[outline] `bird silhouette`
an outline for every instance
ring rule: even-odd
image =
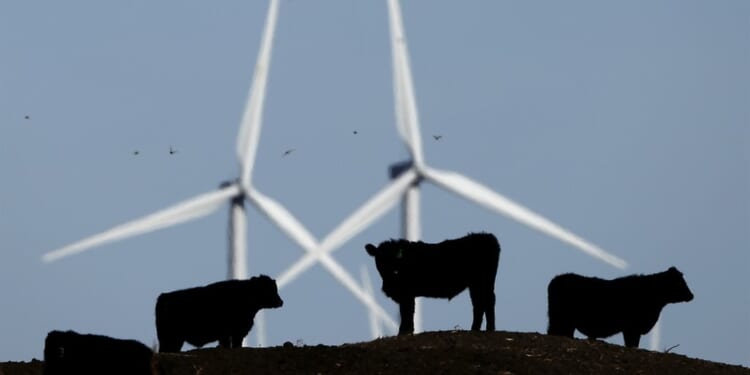
[[[432,137],[437,141],[441,139],[444,136],[440,135],[433,135]]]
[[[354,135],[357,135],[358,133],[357,129],[356,131],[355,129],[353,132]]]
[[[134,155],[136,156],[140,154],[139,150],[134,150],[133,152],[133,156]]]
[[[294,151],[296,150],[294,149],[289,149],[283,152],[282,157],[288,156],[289,155]]]
[[[178,152],[176,151],[178,150],[174,149],[173,148],[170,144],[169,153],[171,155],[172,155],[176,153]]]
[[[27,120],[31,119],[30,118],[30,115],[26,115],[23,117]]]

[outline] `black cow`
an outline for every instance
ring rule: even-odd
[[[495,317],[494,310],[495,300],[494,287],[500,253],[500,246],[494,235],[487,233],[473,233],[461,238],[447,240],[434,244],[402,240],[391,240],[383,242],[377,247],[369,243],[365,247],[368,253],[375,258],[376,265],[383,281],[382,288],[384,294],[399,304],[401,317],[399,335],[412,333],[414,329],[413,319],[416,296],[451,299],[468,287],[473,307],[472,330],[480,330],[483,316],[487,316],[486,331],[495,331]]]
[[[87,334],[80,334],[73,331],[50,331],[46,337],[44,352],[44,375],[67,374],[99,374],[146,375],[152,373],[152,350],[140,342],[133,340],[114,339],[106,336]]]
[[[606,338],[622,331],[626,347],[638,347],[641,335],[648,333],[656,323],[663,308],[669,303],[687,302],[693,300],[693,295],[686,283],[681,272],[673,266],[666,271],[650,275],[635,275],[609,280],[582,276],[570,273],[557,276],[550,281],[548,288],[548,315],[549,319],[548,334],[573,337],[575,328],[590,338]]]
[[[233,280],[223,281],[204,286],[164,293],[158,297],[156,305],[156,328],[161,352],[179,352],[184,342],[199,347],[213,341],[219,341],[219,346],[228,348],[241,347],[243,339],[252,328],[255,315],[261,308],[280,308],[284,304],[278,294],[275,279],[262,275],[248,280]]]

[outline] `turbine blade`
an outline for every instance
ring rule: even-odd
[[[374,196],[366,202],[333,230],[321,243],[320,251],[327,252],[337,248],[357,234],[392,208],[411,186],[417,182],[418,176],[415,170],[412,168],[402,174]]]
[[[228,199],[241,193],[240,189],[237,185],[233,184],[216,191],[200,195],[170,207],[139,219],[117,226],[106,231],[45,254],[41,259],[45,262],[51,262],[112,241],[134,236],[174,225],[209,214],[225,203]]]
[[[538,214],[470,179],[457,173],[437,170],[425,167],[424,176],[438,185],[465,198],[509,217],[519,222],[542,232],[552,237],[567,243],[579,249],[592,256],[620,269],[626,268],[627,264],[623,259],[611,254],[579,237]]]
[[[656,323],[650,332],[650,338],[649,349],[653,351],[660,351],[661,339],[661,323],[659,318]]]
[[[400,6],[397,0],[388,0],[393,66],[394,93],[396,117],[399,133],[409,149],[415,163],[421,166],[423,162],[423,156],[418,111],[416,102],[409,57]]]
[[[320,253],[318,258],[321,264],[345,287],[358,299],[374,314],[382,321],[393,331],[397,331],[398,326],[395,321],[375,300],[373,296],[362,290],[350,274],[326,253]]]
[[[330,256],[327,252],[320,252],[319,250],[309,252],[289,269],[276,279],[279,290],[283,288],[287,285],[302,272],[318,261],[344,286],[369,309],[370,312],[387,325],[388,325],[393,332],[397,331],[398,326],[395,322],[375,300],[373,296],[360,288],[349,274],[334,260]]]
[[[296,242],[307,251],[311,251],[318,246],[317,240],[310,233],[291,213],[278,202],[254,189],[248,191],[248,199],[255,204],[261,212],[262,212],[272,221],[288,236]]]
[[[330,233],[320,244],[318,248],[306,254],[277,278],[279,288],[289,283],[315,263],[320,254],[327,253],[336,249],[381,216],[397,203],[398,199],[417,181],[417,173],[411,169],[403,173],[359,208]]]
[[[382,332],[378,318],[375,312],[371,310],[368,310],[368,314],[370,322],[370,327],[372,338],[375,339],[382,337]],[[362,264],[360,268],[362,281],[365,293],[374,298],[374,291],[369,273],[366,265]]]
[[[241,180],[242,186],[248,187],[254,163],[261,127],[263,106],[265,98],[267,79],[270,68],[270,61],[275,29],[277,21],[279,0],[271,0],[269,6],[260,48],[254,72],[253,81],[249,93],[245,109],[242,118],[237,140],[237,150],[241,171]]]
[[[301,274],[312,266],[317,260],[315,256],[312,252],[308,252],[304,255],[296,262],[290,267],[283,272],[276,278],[278,289],[280,290],[297,278]]]

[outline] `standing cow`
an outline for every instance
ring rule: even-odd
[[[278,294],[275,280],[264,275],[246,280],[233,280],[223,281],[204,286],[164,293],[158,297],[156,305],[156,328],[161,352],[179,352],[184,342],[199,347],[213,341],[219,341],[219,346],[228,348],[241,347],[242,341],[252,328],[255,315],[262,308],[280,308],[284,304]]]
[[[473,307],[473,319],[471,329],[477,331],[481,328],[483,316],[486,316],[486,331],[495,331],[495,315],[494,310],[495,300],[494,287],[500,253],[500,246],[494,235],[487,233],[473,233],[461,238],[447,240],[434,244],[402,240],[391,240],[383,242],[377,247],[371,244],[365,246],[367,253],[375,258],[376,266],[383,281],[382,288],[384,294],[399,304],[401,319],[399,335],[414,333],[414,320],[415,296],[452,299],[468,287]]]
[[[606,280],[574,274],[563,274],[552,279],[548,287],[548,315],[549,319],[548,334],[572,337],[576,329],[590,338],[606,338],[622,331],[626,347],[638,347],[641,335],[648,333],[656,323],[663,308],[669,303],[687,302],[693,300],[693,295],[686,283],[681,272],[673,266],[666,271],[650,275],[634,275],[611,280]]]
[[[135,340],[128,340],[116,339],[105,336],[88,334],[80,334],[73,331],[50,331],[45,339],[44,356],[44,375],[92,374],[139,375],[148,375],[152,373],[153,351],[145,345]]]

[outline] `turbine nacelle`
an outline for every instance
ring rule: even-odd
[[[389,176],[391,180],[396,179],[405,173],[410,170],[414,170],[417,175],[417,179],[413,182],[412,186],[417,187],[423,178],[423,171],[424,165],[421,166],[421,168],[415,164],[413,159],[408,160],[394,163],[389,166]]]

